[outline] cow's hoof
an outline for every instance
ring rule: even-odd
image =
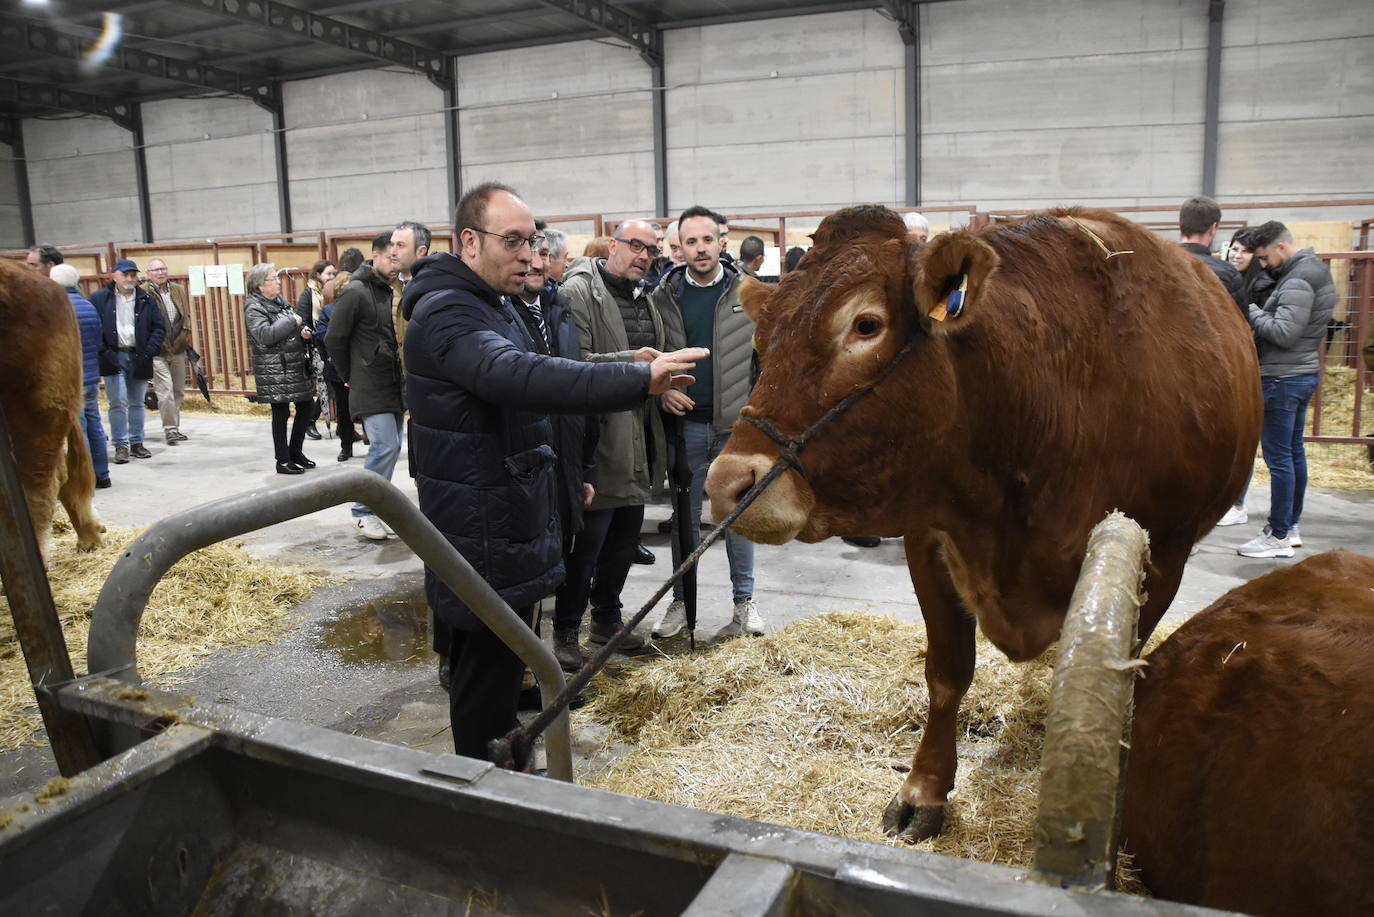
[[[929,839],[938,835],[942,829],[944,821],[944,806],[940,805],[913,806],[903,801],[899,792],[893,798],[885,810],[882,821],[883,830],[888,836],[901,838],[913,842]]]

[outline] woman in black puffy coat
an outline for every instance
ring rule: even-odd
[[[299,474],[317,464],[303,454],[305,431],[311,421],[313,389],[306,353],[306,342],[311,336],[311,329],[280,295],[280,281],[273,264],[260,262],[249,270],[246,281],[245,322],[251,347],[258,402],[272,404],[272,427],[277,474]],[[295,417],[288,442],[286,430],[287,417],[292,403],[295,407]]]

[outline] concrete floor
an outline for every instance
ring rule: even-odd
[[[297,719],[379,739],[440,751],[449,751],[447,696],[438,688],[421,595],[422,567],[400,541],[370,542],[355,533],[343,505],[245,536],[248,549],[270,561],[299,563],[337,573],[341,581],[324,587],[294,611],[296,623],[282,639],[267,647],[220,651],[194,670],[180,691],[227,701],[270,716]],[[224,495],[267,489],[285,480],[274,473],[267,419],[187,415],[181,428],[191,439],[173,448],[149,442],[154,458],[112,468],[114,487],[96,492],[96,510],[109,523],[141,526]],[[835,539],[816,545],[757,546],[756,597],[767,622],[775,628],[802,617],[835,610],[862,608],[908,620],[919,619],[899,540],[887,540],[876,549],[858,549]],[[1169,617],[1179,621],[1236,585],[1292,561],[1243,559],[1234,550],[1262,525],[1267,509],[1267,487],[1250,494],[1251,524],[1213,530],[1191,560]],[[1295,560],[1336,546],[1374,555],[1374,528],[1367,520],[1374,494],[1309,490],[1302,528],[1306,544]],[[730,589],[725,552],[715,547],[702,559],[699,578],[699,640],[706,640],[730,619]],[[633,567],[624,595],[627,612],[637,609],[669,574],[668,536],[657,534],[657,523],[670,515],[667,505],[647,508],[644,541],[658,555],[657,564]],[[56,773],[47,748],[26,748],[0,757],[0,801],[40,786]],[[320,464],[314,476],[335,469],[336,441],[307,442],[306,452]],[[393,482],[414,498],[404,453]],[[677,638],[665,645],[666,652],[685,652],[685,639]],[[583,736],[584,752],[599,744],[600,736]]]

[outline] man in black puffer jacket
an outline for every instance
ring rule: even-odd
[[[457,214],[462,258],[442,252],[419,260],[404,298],[407,403],[412,411],[408,441],[421,510],[516,612],[529,623],[536,603],[563,580],[562,539],[557,503],[557,451],[548,413],[586,414],[626,410],[642,405],[649,396],[691,383],[691,376],[678,376],[706,353],[700,349],[662,355],[650,362],[587,364],[537,353],[520,319],[502,297],[519,293],[527,275],[536,238],[532,214],[514,190],[490,182],[465,193]],[[430,570],[426,569],[426,598],[433,612],[452,628],[450,711],[456,753],[485,758],[488,743],[514,726],[523,665]]]
[[[160,310],[149,293],[137,284],[138,268],[133,260],[123,259],[116,262],[110,276],[112,281],[89,298],[102,320],[102,348],[98,356],[100,374],[103,378],[109,404],[110,440],[115,447],[115,464],[126,464],[131,456],[142,459],[151,458],[152,454],[144,445],[144,397],[153,374],[153,358],[160,350],[165,333]]]

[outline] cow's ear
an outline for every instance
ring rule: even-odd
[[[929,316],[932,331],[952,331],[970,316],[970,311],[979,308],[986,282],[999,263],[998,255],[990,246],[967,231],[939,235],[920,251],[915,286],[916,305],[923,316]]]
[[[741,306],[750,319],[757,323],[772,293],[777,285],[763,282],[752,276],[746,275],[740,287],[739,297]]]

